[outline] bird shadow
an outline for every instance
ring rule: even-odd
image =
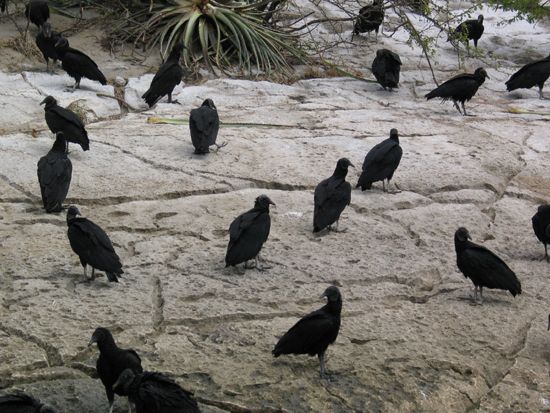
[[[474,301],[474,296],[472,295],[469,295],[465,296],[458,296],[456,300],[466,302],[473,306],[482,306],[488,304],[510,304],[509,300],[486,296],[483,297],[483,304]]]

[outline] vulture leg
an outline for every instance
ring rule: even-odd
[[[222,144],[217,144],[215,143],[212,145],[216,147],[216,152],[220,150],[220,149],[224,147],[229,143],[227,142],[223,142]]]
[[[72,92],[73,92],[78,88],[80,87],[79,83],[81,82],[79,81],[75,81],[75,83],[72,88],[73,89],[66,90]]]
[[[84,272],[84,281],[88,281],[87,272],[87,265],[85,265],[83,266]]]
[[[92,267],[92,271],[91,280],[94,280],[95,278],[95,269],[96,268]]]
[[[382,180],[383,186],[383,192],[387,192],[385,185],[385,180],[384,179]]]
[[[321,352],[318,356],[320,363],[320,377],[323,379],[327,378],[326,369],[325,367],[324,352],[322,354]]]
[[[400,190],[399,189],[395,183],[394,185],[396,189],[392,191],[389,190],[390,186],[390,181],[388,178],[388,192],[392,194],[395,194],[403,192]]]
[[[269,266],[264,266],[260,264],[260,254],[258,254],[255,258],[255,267],[258,271],[262,272],[268,269],[270,269],[273,267]]]
[[[483,287],[481,286],[479,287],[480,293],[480,303],[482,306],[483,302],[483,296],[482,291]]]
[[[478,287],[474,285],[474,303],[477,303],[477,293]]]
[[[543,85],[539,85],[539,99],[543,100],[545,99],[543,93]]]
[[[459,112],[461,114],[462,114],[461,110],[459,106],[455,100],[453,100],[453,103],[456,108]]]
[[[177,101],[179,100],[174,99],[173,101],[172,97],[172,93],[170,92],[168,95],[168,103],[175,104],[181,104]]]
[[[114,403],[110,403],[110,406],[109,413],[113,413]]]
[[[466,111],[465,106],[465,102],[460,103],[462,104],[463,114],[463,116],[469,116]]]
[[[246,261],[244,265],[244,268],[247,269],[251,269],[255,268],[255,264],[250,265],[249,262],[250,261]]]
[[[547,262],[550,262],[550,256],[548,254],[547,245],[548,244],[544,243],[545,253],[545,258]]]
[[[337,233],[345,233],[347,230],[347,228],[341,229],[340,231],[339,226],[339,220],[337,220],[336,223],[335,228],[332,227],[332,225],[328,227],[328,230]]]

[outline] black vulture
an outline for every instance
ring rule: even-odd
[[[231,224],[229,228],[229,232],[230,238],[225,259],[226,267],[231,266],[235,266],[241,263],[245,263],[245,268],[256,268],[260,271],[267,268],[259,266],[259,254],[270,233],[271,221],[269,213],[269,205],[276,205],[267,195],[260,195],[255,200],[254,208],[238,216]],[[255,258],[255,265],[251,267],[247,267],[246,262]]]
[[[386,91],[388,87],[390,91],[394,88],[398,88],[401,62],[399,55],[387,49],[378,49],[372,64],[372,72],[378,82]]]
[[[355,23],[353,31],[352,36],[361,33],[369,32],[374,31],[378,34],[379,28],[384,18],[383,0],[374,0],[372,4],[365,6],[360,9],[359,14]]]
[[[509,92],[518,89],[523,88],[528,89],[538,85],[539,91],[539,98],[544,100],[543,91],[544,84],[550,76],[550,55],[545,58],[528,64],[524,66],[510,77],[510,79],[505,83]]]
[[[168,95],[168,103],[180,103],[176,100],[172,100],[172,93],[174,89],[182,80],[185,73],[179,62],[184,47],[182,43],[178,42],[173,47],[168,58],[160,67],[158,71],[155,75],[148,90],[141,96],[151,108],[154,105],[163,97]]]
[[[402,155],[402,149],[399,144],[399,138],[397,129],[393,128],[390,132],[390,137],[376,145],[368,152],[364,160],[361,174],[356,187],[361,187],[362,191],[371,188],[373,182],[382,181],[384,193],[386,189],[384,182],[387,178],[388,184],[388,190],[392,177],[400,162]]]
[[[90,220],[78,216],[81,212],[74,206],[69,206],[67,213],[68,236],[72,250],[79,256],[84,271],[85,280],[87,278],[87,265],[92,266],[92,281],[94,278],[96,269],[104,271],[107,277],[110,282],[118,282],[118,276],[123,275],[122,265],[118,256],[115,251],[111,242],[104,230]]]
[[[38,400],[28,395],[20,393],[12,394],[0,395],[0,413],[57,413],[52,407],[43,404]]]
[[[136,373],[129,369],[123,371],[113,387],[117,391],[128,396],[131,403],[135,404],[137,413],[201,413],[197,403],[193,397],[193,393],[184,389],[174,381],[160,373],[150,372]]]
[[[28,20],[40,28],[50,17],[50,11],[46,0],[32,0],[25,6],[25,15]]]
[[[114,385],[122,372],[127,369],[136,373],[141,373],[143,370],[141,364],[141,360],[137,352],[132,349],[122,349],[117,346],[111,333],[108,329],[100,327],[94,331],[88,346],[97,343],[100,354],[96,364],[96,368],[98,375],[104,386],[109,403],[110,408],[109,413],[112,413],[115,393],[120,396],[127,396],[127,394],[116,390]]]
[[[479,15],[477,19],[467,20],[461,23],[450,33],[449,40],[457,39],[462,40],[462,39],[466,40],[466,44],[468,45],[470,40],[473,40],[475,48],[477,48],[478,41],[481,37],[484,31],[484,27],[483,22],[484,18],[483,15]]]
[[[66,71],[69,76],[75,79],[75,83],[72,89],[73,91],[77,88],[80,88],[80,82],[83,77],[98,82],[103,85],[107,85],[107,80],[94,61],[84,53],[69,46],[69,42],[66,38],[61,36],[55,44],[55,49],[62,64],[62,68]]]
[[[429,100],[437,97],[442,98],[442,101],[452,100],[458,111],[465,116],[467,115],[465,108],[465,101],[469,101],[475,94],[480,86],[484,83],[485,79],[489,77],[484,68],[477,68],[473,74],[464,73],[456,76],[445,82],[424,96]],[[458,102],[462,103],[462,113],[457,103]]]
[[[547,262],[550,262],[550,258],[548,254],[547,246],[550,242],[550,204],[542,205],[539,206],[536,214],[532,218],[532,223],[534,232],[539,241],[544,245],[545,250],[545,254],[544,258],[546,258]]]
[[[42,53],[47,64],[47,69],[49,72],[49,59],[52,59],[54,63],[59,59],[55,46],[57,42],[62,36],[57,32],[53,31],[49,22],[45,22],[42,26],[39,32],[36,37],[36,44],[39,49]]]
[[[206,99],[199,108],[191,110],[189,124],[192,143],[195,149],[195,154],[204,154],[209,153],[209,146],[216,146],[218,149],[226,145],[224,144],[218,145],[216,143],[219,127],[219,119],[216,107],[211,99]]]
[[[339,289],[334,286],[329,286],[320,298],[327,297],[327,304],[318,310],[307,315],[301,319],[286,333],[280,339],[271,353],[276,357],[282,354],[307,354],[311,356],[317,355],[320,362],[320,375],[322,378],[326,377],[324,358],[327,347],[336,340],[339,332],[341,321],[342,298]]]
[[[70,160],[67,155],[67,145],[63,132],[58,132],[53,146],[49,152],[39,160],[37,167],[37,173],[40,187],[43,206],[47,213],[62,211],[62,205],[68,193],[72,175],[72,165]]]
[[[67,141],[79,144],[82,148],[85,151],[89,150],[89,141],[87,132],[83,123],[79,117],[73,112],[58,105],[56,99],[51,96],[47,96],[40,104],[45,104],[45,119],[49,128],[53,133],[62,132]]]
[[[480,302],[483,302],[482,288],[508,290],[514,297],[518,294],[521,294],[521,284],[515,274],[502,259],[486,248],[471,242],[471,238],[467,229],[461,226],[455,233],[454,239],[457,258],[457,266],[466,278],[470,278],[475,287],[474,302],[477,302],[477,293],[478,287],[480,294]]]
[[[351,185],[345,180],[349,166],[355,167],[347,158],[342,158],[338,161],[333,175],[319,183],[316,188],[314,194],[314,203],[313,232],[319,232],[328,226],[329,230],[338,231],[338,222],[341,214],[345,208],[351,201]],[[332,225],[336,222],[336,229],[332,229]]]

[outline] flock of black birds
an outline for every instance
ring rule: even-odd
[[[118,348],[110,331],[104,328],[96,328],[88,345],[97,344],[100,353],[96,367],[100,379],[103,384],[112,413],[115,394],[128,398],[130,409],[142,413],[200,412],[192,394],[161,373],[144,371],[137,351]],[[53,147],[38,163],[37,173],[44,208],[47,213],[61,213],[71,183],[72,165],[68,155],[68,142],[79,144],[85,152],[91,147],[88,134],[82,121],[75,113],[58,105],[55,97],[49,96],[43,100],[46,123],[55,136]],[[326,305],[302,318],[279,339],[272,352],[274,357],[286,354],[307,354],[319,357],[321,377],[326,377],[325,352],[338,336],[341,321],[342,297],[338,287],[329,286],[321,296],[327,299]],[[503,260],[486,248],[471,242],[468,230],[462,227],[455,232],[454,239],[458,268],[474,285],[474,302],[483,301],[483,288],[507,290],[514,296],[522,292],[521,284],[516,275]],[[87,281],[87,266],[91,267],[91,280],[96,270],[103,271],[109,281],[114,282],[124,273],[121,261],[105,231],[91,220],[81,217],[76,205],[67,208],[67,234],[71,248],[78,255]],[[244,268],[268,269],[259,263],[260,253],[269,236],[271,227],[270,207],[276,205],[267,195],[260,195],[255,200],[253,208],[234,219],[229,228],[229,241],[225,258],[226,267],[244,264]],[[45,58],[49,72],[49,60],[60,60],[63,68],[76,81],[73,89],[78,88],[83,77],[106,84],[106,79],[93,60],[78,50],[69,47],[69,41],[50,27],[47,1],[33,0],[26,7],[25,16],[40,29],[36,41]],[[338,225],[341,214],[350,203],[352,188],[346,178],[349,167],[355,167],[348,158],[338,159],[333,175],[317,184],[314,193],[313,233],[328,229],[339,233]],[[389,138],[376,145],[366,154],[357,185],[362,191],[371,189],[373,183],[382,181],[382,191],[389,191],[390,183],[403,155],[397,129],[391,129]],[[219,119],[216,107],[211,99],[206,99],[200,107],[190,112],[190,135],[196,154],[207,154],[211,146],[222,147],[216,143],[219,127]],[[149,89],[142,97],[150,108],[166,95],[169,103],[178,103],[172,97],[173,90],[186,73],[179,63],[183,45],[178,42],[153,79]],[[474,73],[455,76],[426,95],[426,99],[439,98],[453,101],[459,112],[466,116],[465,101],[470,100],[488,76],[484,68],[478,68]],[[539,86],[541,99],[543,86],[550,73],[550,57],[528,64],[514,74],[506,84],[509,90]],[[382,48],[376,54],[372,67],[373,74],[384,89],[398,88],[401,60],[397,53]],[[52,408],[25,394],[0,395],[0,412],[5,413],[26,412],[55,413]],[[353,34],[378,30],[384,15],[381,0],[375,0],[373,5],[361,9]],[[535,235],[545,248],[545,259],[550,262],[547,246],[550,242],[550,205],[541,205],[532,220]],[[483,32],[483,15],[476,20],[465,21],[454,30],[477,43]],[[5,8],[5,1],[1,1],[0,9]]]
[[[486,71],[482,68],[477,68],[473,74],[465,73],[453,77],[424,96],[428,99],[440,98],[444,101],[451,100],[460,113],[467,116],[464,104],[472,98],[488,76]],[[538,85],[540,99],[544,99],[543,92],[544,83],[550,76],[550,55],[545,58],[525,65],[510,77],[505,84],[508,92],[521,88],[529,89]],[[371,70],[377,81],[384,89],[390,91],[394,88],[398,88],[400,71],[402,63],[398,54],[387,49],[379,49],[372,63]],[[377,34],[385,16],[383,0],[373,0],[372,4],[362,7],[354,25],[352,36],[362,33],[368,33],[373,31]],[[454,29],[449,32],[448,41],[464,41],[468,47],[471,39],[476,49],[484,31],[484,15],[479,15],[477,19],[463,21]],[[423,5],[419,2],[411,2],[411,7],[415,10],[421,10]],[[461,112],[458,102],[463,107]]]

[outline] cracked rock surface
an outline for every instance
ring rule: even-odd
[[[73,95],[62,91],[71,79],[32,72],[0,74],[0,102],[10,102],[0,114],[0,389],[24,389],[66,412],[107,412],[107,401],[94,369],[98,351],[85,346],[97,326],[109,327],[121,347],[137,349],[147,370],[166,372],[195,394],[204,412],[491,412],[550,411],[548,335],[546,325],[550,301],[550,265],[542,261],[543,249],[533,234],[530,220],[538,205],[550,199],[550,153],[546,115],[506,113],[510,106],[547,113],[547,103],[538,101],[534,90],[505,95],[502,82],[522,62],[503,61],[467,107],[478,116],[461,118],[452,106],[420,98],[434,86],[418,51],[406,48],[397,40],[381,38],[379,45],[363,40],[356,49],[366,56],[385,42],[399,48],[404,64],[403,82],[398,93],[386,93],[374,84],[342,78],[301,80],[291,85],[224,79],[178,88],[179,105],[158,104],[152,111],[122,115],[116,101],[95,94],[112,94],[112,89],[91,84]],[[36,172],[37,161],[54,143],[38,104],[46,94],[54,94],[64,106],[78,101],[87,115],[90,152],[71,145],[73,177],[67,203],[78,205],[82,213],[105,229],[124,263],[121,284],[109,284],[102,275],[93,282],[82,282],[82,269],[67,240],[65,216],[42,212]],[[312,235],[313,188],[331,174],[338,158],[347,157],[359,167],[368,149],[387,137],[391,128],[398,127],[404,156],[394,178],[402,192],[386,195],[376,183],[372,191],[355,191],[340,223],[348,232]],[[341,334],[327,353],[331,382],[319,380],[317,359],[304,356],[270,356],[276,340],[304,314],[323,305],[317,298],[329,283],[338,285],[344,297]],[[523,294],[515,299],[507,292],[487,290],[483,307],[472,303],[473,285],[457,271],[453,235],[458,226],[467,226],[475,240],[493,250],[509,264],[522,282]],[[272,269],[267,271],[223,269],[230,222],[264,192],[274,201],[271,234],[262,255]],[[148,124],[148,116],[186,118],[207,97],[214,99],[222,122],[241,125],[222,125],[217,141],[230,143],[217,153],[194,156],[187,125]],[[124,93],[136,108],[151,75],[130,79]],[[495,27],[488,27],[482,44],[498,44]],[[435,73],[441,80],[452,75],[444,60]],[[354,187],[361,171],[351,169],[348,179]],[[117,398],[115,412],[126,412],[126,402]]]

